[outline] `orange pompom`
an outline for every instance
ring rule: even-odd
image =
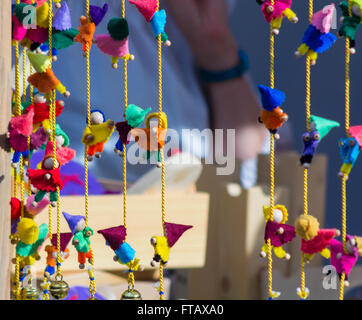
[[[33,86],[41,93],[47,93],[56,88],[60,83],[60,82],[56,77],[53,72],[52,69],[47,69],[46,72],[42,73],[36,73],[28,77],[28,82]]]

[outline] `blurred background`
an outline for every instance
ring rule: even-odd
[[[316,66],[312,67],[311,80],[311,110],[312,114],[335,120],[341,123],[341,127],[331,131],[330,135],[318,146],[318,152],[328,154],[328,176],[326,214],[326,227],[340,227],[341,201],[341,186],[340,180],[337,176],[341,163],[338,148],[338,139],[345,136],[344,129],[344,92],[345,74],[344,63],[345,43],[343,39],[339,39],[331,49],[321,55],[317,62]],[[284,109],[290,116],[288,121],[292,128],[293,140],[293,149],[299,152],[302,150],[302,144],[301,135],[306,131],[305,116],[305,59],[301,58],[297,59],[293,54],[300,44],[304,32],[308,24],[308,9],[306,1],[293,1],[292,8],[299,18],[298,24],[292,24],[285,20],[280,33],[276,38],[275,49],[276,60],[275,69],[275,87],[286,92],[287,97]],[[231,16],[231,23],[234,34],[240,46],[248,52],[251,65],[250,72],[255,86],[260,83],[267,84],[269,80],[269,26],[265,21],[260,11],[260,7],[253,1],[236,1],[236,6]],[[362,166],[361,161],[357,161],[348,181],[348,232],[352,234],[360,234],[362,227],[361,203],[362,189],[360,184],[362,179]],[[360,56],[362,52],[362,43],[358,44],[362,39],[362,31],[356,35],[357,47],[357,54],[351,57],[351,125],[360,125],[362,121],[362,108],[359,95],[361,90],[362,60]],[[314,12],[319,10],[332,2],[321,0],[314,3]],[[337,18],[339,27],[340,11],[337,7]],[[331,31],[336,34],[337,30]],[[339,2],[334,2],[337,6]]]

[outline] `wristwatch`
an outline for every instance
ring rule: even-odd
[[[249,59],[247,53],[240,49],[238,53],[239,61],[238,65],[229,69],[224,70],[220,71],[209,71],[199,68],[197,69],[197,73],[200,80],[205,83],[217,83],[241,77],[244,73],[248,71],[249,67]]]

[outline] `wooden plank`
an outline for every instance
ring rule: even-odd
[[[183,235],[177,244],[172,248],[168,268],[199,268],[205,265],[205,258],[207,235],[209,194],[203,193],[172,193],[166,195],[166,221],[170,222],[193,225],[194,227]],[[150,262],[153,256],[153,249],[150,243],[150,238],[155,235],[161,235],[162,230],[161,223],[161,200],[160,195],[146,194],[148,195],[131,195],[127,196],[128,212],[127,218],[128,232],[127,240],[134,248],[146,269],[151,269]],[[113,261],[114,252],[105,245],[104,238],[95,231],[118,225],[123,221],[122,196],[116,195],[108,195],[104,196],[89,196],[89,226],[96,232],[91,240],[93,249],[95,253],[95,268],[105,270],[119,270],[120,265]],[[84,214],[84,196],[68,196],[61,199],[61,210],[71,214]],[[62,269],[66,271],[78,269],[77,257],[74,247],[70,244],[71,257],[62,264]],[[39,223],[48,223],[47,212],[43,212],[35,219]],[[61,232],[69,232],[69,228],[65,220],[61,216]],[[53,232],[56,232],[55,225],[56,215],[53,211]]]
[[[1,85],[0,96],[0,108],[1,112],[0,121],[0,205],[0,223],[1,227],[0,238],[0,299],[8,299],[10,296],[10,246],[9,236],[10,230],[10,209],[9,205],[10,195],[10,158],[8,152],[4,150],[5,144],[5,136],[10,118],[11,104],[11,0],[2,0],[0,3],[0,41],[1,45],[0,54],[0,81]]]

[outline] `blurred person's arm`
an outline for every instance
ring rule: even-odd
[[[197,67],[210,71],[223,71],[234,67],[239,64],[238,49],[239,49],[230,29],[226,1],[222,0],[167,0],[168,8],[179,28],[188,42],[195,60]],[[259,103],[250,85],[248,77],[246,73],[244,76],[223,82],[203,84],[208,102],[211,109],[212,126],[216,129],[236,129],[236,157],[241,160],[254,158],[260,151],[265,139],[265,128],[257,123],[260,110]]]

